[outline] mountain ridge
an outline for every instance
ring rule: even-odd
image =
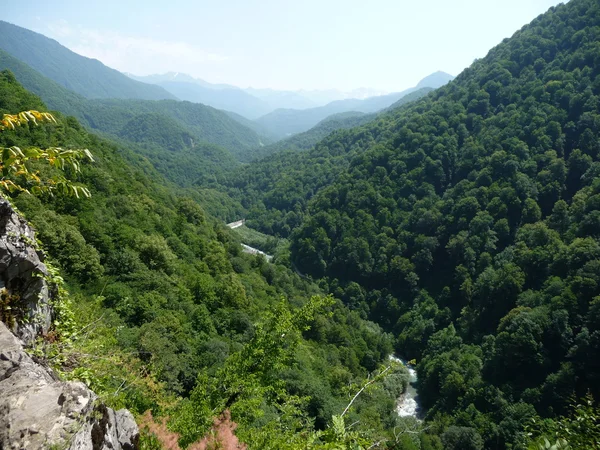
[[[49,38],[41,34],[0,20],[0,33],[3,37],[0,41],[0,48],[24,62],[42,74],[71,90],[87,98],[137,98],[150,100],[175,99],[175,97],[162,88],[130,79],[118,71],[106,66],[98,60],[85,57],[78,54],[61,45],[58,41]]]
[[[291,239],[291,259],[300,272],[319,280],[348,303],[398,337],[396,351],[417,361],[419,399],[430,426],[452,424],[442,436],[445,449],[549,448],[559,436],[575,448],[594,448],[596,423],[573,436],[564,428],[536,428],[532,423],[575,423],[579,403],[597,411],[600,394],[600,371],[597,363],[600,352],[600,258],[600,54],[600,4],[595,0],[572,0],[547,11],[490,50],[450,82],[425,97],[357,128],[335,131],[306,152],[276,154],[239,173],[230,190],[248,201],[247,225]]]
[[[403,91],[364,99],[353,99],[337,100],[322,106],[303,110],[287,109],[281,109],[273,111],[255,120],[272,133],[282,138],[298,133],[306,131],[316,125],[330,115],[348,111],[357,111],[365,113],[372,113],[389,107],[403,97],[423,87],[422,84],[430,83],[433,89],[443,84],[440,78],[452,77],[442,72],[438,72],[422,79],[419,83],[421,87],[412,87]],[[443,74],[439,77],[438,73]]]

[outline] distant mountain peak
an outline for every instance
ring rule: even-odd
[[[435,89],[440,87],[446,84],[454,79],[455,77],[445,72],[441,71],[437,71],[420,80],[416,87],[419,88],[426,87],[430,87]]]

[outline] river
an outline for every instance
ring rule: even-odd
[[[403,360],[393,355],[389,355],[389,359],[402,364],[407,368],[409,375],[409,382],[405,391],[397,400],[396,410],[398,415],[401,417],[411,417],[420,418],[420,407],[418,403],[418,395],[416,387],[417,377],[417,373],[414,367]]]

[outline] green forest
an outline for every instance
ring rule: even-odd
[[[419,101],[383,115],[361,127],[332,133],[306,154],[279,154],[259,162],[230,183],[230,190],[248,204],[250,223],[262,231],[290,238],[292,260],[300,271],[311,275],[346,304],[394,335],[396,352],[418,361],[419,393],[429,421],[474,429],[486,448],[512,448],[519,445],[519,427],[537,415],[548,417],[570,413],[574,398],[600,395],[598,307],[600,299],[599,256],[600,213],[594,199],[599,195],[600,6],[595,1],[573,1],[548,12],[488,53],[450,83]]]
[[[192,442],[208,432],[215,409],[231,409],[241,439],[262,448],[280,448],[281,439],[291,439],[290,430],[302,429],[306,434],[297,435],[294,449],[303,447],[313,429],[313,439],[334,439],[329,435],[319,438],[315,434],[345,409],[349,389],[360,389],[360,384],[384,362],[393,349],[391,336],[326,294],[318,285],[304,280],[284,266],[268,264],[264,258],[243,254],[235,234],[209,215],[191,198],[177,194],[144,159],[137,166],[127,162],[125,148],[98,138],[84,130],[75,119],[59,117],[58,123],[0,133],[1,146],[66,146],[91,149],[96,162],[84,165],[78,181],[90,189],[92,198],[36,197],[23,193],[12,200],[34,226],[45,250],[65,277],[76,317],[65,316],[66,329],[59,327],[75,356],[83,351],[102,352],[80,360],[77,368],[61,368],[67,377],[85,376],[91,387],[101,394],[115,391],[124,378],[133,384],[117,398],[108,397],[115,405],[124,406],[141,415],[145,410],[171,417],[184,442]],[[408,380],[403,367],[393,367],[393,374],[378,382],[377,389],[362,397],[347,419],[364,423],[364,430],[356,430],[358,440],[364,436],[387,437],[397,418],[394,412],[395,400]],[[0,113],[44,108],[40,100],[20,87],[11,73],[3,71],[0,83]],[[77,340],[73,320],[92,321],[94,316],[102,317],[102,328],[87,339]],[[194,393],[215,388],[214,383],[231,384],[232,398],[220,397],[220,387],[207,404],[194,402]],[[143,382],[129,380],[144,374]]]
[[[89,190],[91,197],[1,192],[32,224],[48,262],[64,280],[64,297],[51,339],[42,340],[30,351],[53,366],[64,379],[84,380],[109,406],[129,408],[141,423],[161,424],[164,433],[176,433],[182,449],[210,434],[216,419],[235,422],[235,437],[249,449],[392,449],[403,450],[600,449],[600,28],[600,3],[596,0],[572,0],[542,14],[439,89],[421,88],[376,114],[346,112],[328,117],[310,130],[276,142],[258,132],[260,124],[202,105],[174,100],[92,99],[66,89],[0,49],[0,110],[0,114],[52,109],[58,123],[31,124],[0,132],[0,147],[59,147],[90,150],[94,160],[81,162],[81,172],[65,169],[66,176]],[[400,417],[396,407],[409,386],[409,368],[416,369],[419,414]],[[141,449],[161,449],[160,434],[142,426]],[[274,256],[273,261],[241,251],[244,242]],[[246,226],[230,230],[224,223],[244,218]],[[58,169],[34,166],[43,176],[52,177]],[[394,354],[412,362],[408,366],[389,357]]]

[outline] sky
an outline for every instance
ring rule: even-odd
[[[391,92],[414,86],[423,77],[440,69],[456,76],[478,58],[484,57],[490,49],[558,2],[554,0],[215,0],[28,0],[24,2],[7,0],[0,11],[0,19],[38,32],[54,39],[79,54],[98,59],[110,67],[137,75],[173,72],[186,73],[213,83],[224,83],[247,87],[294,90],[335,89],[346,91],[362,87]]]

